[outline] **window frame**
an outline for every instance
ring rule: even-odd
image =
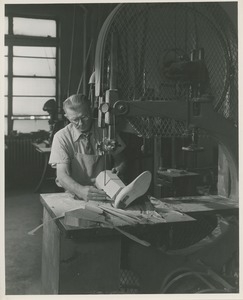
[[[27,78],[53,78],[56,80],[55,89],[55,98],[58,99],[58,95],[59,87],[58,83],[59,81],[59,53],[60,49],[59,28],[59,23],[57,18],[53,17],[49,17],[37,15],[11,13],[7,14],[7,12],[4,16],[8,18],[8,34],[5,33],[5,44],[8,48],[8,57],[7,61],[8,67],[8,74],[4,76],[7,80],[8,89],[8,93],[5,92],[4,97],[7,97],[8,104],[7,115],[4,115],[4,118],[7,118],[7,136],[13,131],[14,120],[33,120],[33,116],[21,115],[13,115],[13,79],[22,77]],[[33,46],[38,47],[56,47],[56,76],[14,76],[13,71],[13,57],[14,59],[13,50],[13,46],[24,46],[29,47]],[[29,19],[51,20],[56,22],[56,37],[46,37],[19,35],[13,35],[13,19],[18,17],[23,18]],[[49,116],[44,115],[34,115],[35,120],[49,119]]]

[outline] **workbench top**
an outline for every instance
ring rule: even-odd
[[[40,144],[36,143],[32,143],[33,147],[34,146],[38,152],[45,153],[50,153],[51,151],[51,147],[47,147],[45,143],[38,143]]]
[[[191,215],[198,214],[223,213],[221,214],[228,213],[226,214],[234,213],[238,213],[239,205],[237,201],[224,197],[217,195],[205,195],[201,196],[195,196],[175,197],[171,197],[158,199],[151,197],[151,201],[156,209],[162,209],[175,210]]]
[[[186,214],[175,211],[168,211],[161,214],[162,218],[154,223],[152,215],[155,208],[151,203],[146,201],[143,205],[133,205],[127,208],[126,211],[135,212],[144,216],[147,216],[148,221],[142,224],[130,225],[125,221],[115,216],[111,216],[111,222],[114,226],[121,227],[139,227],[143,228],[149,226],[165,226],[168,224],[182,222],[194,221],[194,219]],[[72,194],[66,192],[64,193],[55,193],[41,194],[40,197],[41,202],[48,212],[52,218],[55,218],[64,216],[65,212],[80,208],[84,208],[87,202],[80,200],[76,200]],[[109,224],[101,224],[97,223],[95,226],[89,227],[77,228],[70,226],[64,224],[63,218],[59,218],[56,222],[58,226],[64,233],[69,234],[75,231],[82,231],[83,234],[93,231],[97,232],[97,228],[100,234],[112,228]],[[103,202],[103,201],[90,201],[87,203],[99,206],[100,205],[108,207],[112,207],[110,201]]]

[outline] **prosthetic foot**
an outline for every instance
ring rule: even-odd
[[[116,174],[114,174],[110,171],[103,171],[96,177],[96,185],[98,189],[103,189],[106,193],[114,202],[114,206],[118,208],[126,208],[130,204],[136,199],[146,193],[150,185],[152,177],[151,173],[148,171],[146,171],[141,174],[134,180],[130,184],[126,186],[124,184]]]

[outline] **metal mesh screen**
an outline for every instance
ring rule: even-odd
[[[154,136],[173,137],[180,137],[184,135],[186,131],[186,122],[177,121],[173,119],[169,118],[151,117],[129,117],[131,118],[127,118],[127,120],[138,136],[142,136],[146,138],[150,138]]]
[[[120,280],[120,284],[119,293],[130,294],[136,294],[140,292],[140,285],[139,280],[135,273],[133,271],[126,269],[122,269],[120,275],[121,273]]]
[[[145,101],[150,100],[175,100],[186,101],[189,96],[189,84],[169,79],[164,74],[165,62],[183,57],[190,59],[190,54],[193,49],[204,48],[204,60],[208,70],[210,83],[210,92],[213,97],[213,106],[215,110],[237,124],[237,38],[233,26],[220,6],[216,4],[206,3],[141,3],[139,4],[123,4],[117,12],[110,24],[109,31],[105,39],[104,58],[102,71],[102,91],[109,90],[111,46],[111,38],[113,33],[118,39],[118,48],[117,85],[120,100],[132,101],[140,99]],[[136,131],[145,136],[157,135],[166,136],[180,136],[187,128],[185,123],[167,119],[157,118],[134,117],[128,119]]]
[[[223,95],[221,98],[215,99],[214,106],[216,111],[223,115],[225,118],[230,119],[236,123],[238,123],[238,45],[236,28],[234,28],[233,24],[229,20],[226,12],[222,9],[215,3],[207,3],[207,5],[202,5],[200,8],[202,13],[208,17],[212,23],[221,39],[224,41],[226,60],[228,64],[227,75],[225,85],[225,90]]]

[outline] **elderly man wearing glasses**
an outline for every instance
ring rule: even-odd
[[[121,173],[125,167],[125,161],[122,153],[125,147],[124,142],[117,136],[119,146],[112,155],[107,157],[105,165],[105,157],[99,154],[97,150],[97,143],[102,140],[102,129],[98,128],[97,123],[93,118],[89,102],[85,96],[80,94],[76,94],[71,96],[64,101],[63,106],[65,116],[70,122],[67,126],[60,130],[56,133],[53,140],[49,164],[56,168],[57,184],[73,194],[79,199],[83,199],[87,201],[92,200],[103,200],[107,199],[106,193],[94,186],[94,181],[97,175],[106,168],[113,168],[114,172]]]

